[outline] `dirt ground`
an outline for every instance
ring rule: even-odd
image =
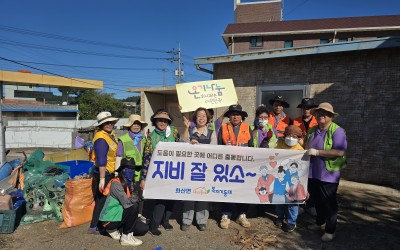
[[[338,225],[335,240],[329,243],[320,242],[321,232],[307,231],[307,226],[314,223],[314,218],[306,213],[299,215],[296,231],[288,234],[273,226],[273,222],[275,218],[274,205],[252,206],[248,215],[250,221],[252,225],[250,229],[245,229],[233,222],[227,230],[219,229],[218,222],[221,216],[219,204],[213,203],[207,230],[201,233],[194,225],[186,232],[180,231],[182,202],[176,202],[173,216],[171,220],[174,230],[167,232],[162,229],[162,237],[156,238],[148,234],[139,238],[145,243],[135,248],[148,250],[158,247],[164,249],[253,249],[400,249],[400,191],[390,188],[341,180],[338,193],[339,208]],[[52,220],[18,227],[13,234],[0,234],[0,249],[126,249],[130,247],[123,247],[116,241],[107,236],[86,234],[88,224],[66,229],[59,229],[60,223]],[[151,201],[147,201],[145,205],[145,216],[149,217],[151,212]],[[10,159],[21,154],[10,154]]]

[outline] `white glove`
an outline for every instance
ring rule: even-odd
[[[308,149],[307,154],[310,156],[319,156],[319,150],[312,148],[310,149]]]
[[[106,178],[100,178],[99,187],[99,191],[102,193],[104,191],[105,179]]]
[[[116,177],[118,176],[118,172],[117,171],[119,168],[121,163],[122,157],[116,157],[115,167],[115,171],[114,173]]]

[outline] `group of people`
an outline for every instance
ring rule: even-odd
[[[159,109],[150,118],[154,130],[147,134],[142,133],[148,124],[141,120],[140,115],[131,115],[124,125],[128,132],[118,139],[113,132],[113,128],[118,119],[113,117],[109,112],[101,112],[97,117],[98,130],[93,139],[96,168],[93,172],[93,190],[95,201],[93,216],[88,233],[97,233],[104,229],[114,239],[119,240],[122,245],[138,246],[143,242],[135,236],[147,233],[159,238],[161,225],[167,232],[174,229],[169,222],[174,206],[174,200],[156,200],[151,217],[147,220],[143,215],[143,193],[153,151],[158,142],[184,142],[192,144],[206,144],[263,148],[275,148],[297,150],[307,150],[310,160],[308,187],[309,194],[296,194],[313,201],[316,211],[316,224],[308,226],[310,230],[324,230],[321,241],[330,241],[334,238],[338,208],[336,194],[341,174],[341,169],[346,166],[345,153],[347,146],[345,131],[332,120],[338,115],[329,103],[314,104],[312,99],[304,98],[298,106],[302,111],[302,115],[292,120],[284,111],[289,105],[282,96],[277,96],[269,101],[273,108],[271,112],[263,105],[257,108],[254,122],[250,125],[244,121],[249,116],[240,105],[232,105],[217,120],[213,121],[214,110],[200,107],[193,114],[190,120],[184,117],[185,130],[181,136],[176,127],[172,126],[173,118],[167,110]],[[184,201],[181,230],[186,231],[190,228],[195,217],[199,231],[206,231],[209,215],[209,202],[197,201]],[[220,225],[222,229],[228,229],[232,219],[237,218],[236,222],[246,228],[251,226],[246,214],[250,204],[236,203],[222,203],[222,214]],[[287,232],[295,230],[299,207],[296,203],[295,204],[275,205],[277,218],[273,223]],[[274,181],[274,194],[271,202],[285,201],[285,190],[289,188],[280,180],[288,179],[291,185],[296,185],[296,172],[288,169],[287,173],[282,169],[281,177]],[[224,116],[230,120],[223,124]],[[266,178],[264,182],[272,181]]]

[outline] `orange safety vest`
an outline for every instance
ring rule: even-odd
[[[304,134],[304,137],[307,133],[305,126],[303,122],[303,120],[302,116],[300,116],[293,120],[293,125],[295,125],[301,128],[303,136]],[[319,125],[318,124],[315,117],[313,115],[312,118],[309,124],[308,130],[309,129],[317,125]]]
[[[275,124],[275,114],[272,112],[271,111],[268,121],[268,123],[273,126],[276,130],[278,134],[278,137],[283,137],[284,135],[285,130],[288,125],[289,127],[290,120],[289,116],[285,115],[285,117],[284,117],[280,120],[278,124]]]
[[[222,140],[225,145],[226,145],[229,140],[232,146],[233,145],[239,146],[238,145],[238,144],[243,143],[248,143],[251,138],[250,131],[250,126],[246,123],[241,122],[239,131],[238,135],[238,138],[236,139],[234,131],[231,123],[227,123],[222,125]]]
[[[111,184],[115,181],[119,182],[120,183],[121,183],[120,179],[118,177],[114,177],[116,178],[111,179],[104,190],[103,191],[103,195],[106,196],[110,193]],[[129,199],[130,195],[130,192],[128,187],[126,187],[126,190],[125,190],[128,197]]]

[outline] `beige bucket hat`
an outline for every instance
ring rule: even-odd
[[[139,121],[141,123],[142,127],[143,128],[149,125],[146,122],[142,121],[140,115],[134,114],[133,114],[129,116],[128,121],[124,124],[123,125],[124,127],[128,127],[128,128],[132,126],[135,121]]]

